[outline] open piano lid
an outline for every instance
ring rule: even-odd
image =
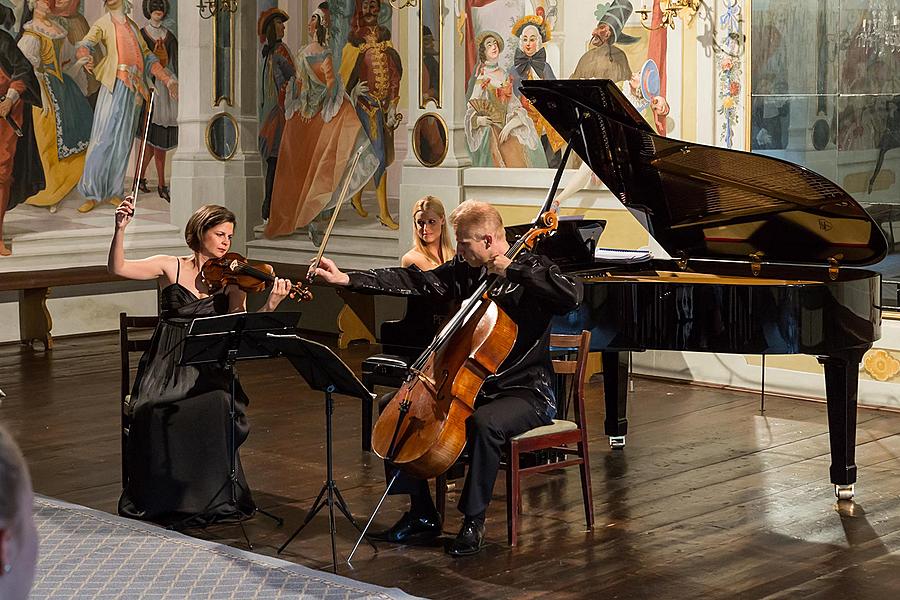
[[[753,256],[763,262],[806,264],[829,263],[832,258],[842,265],[870,265],[886,256],[887,242],[879,226],[847,192],[817,173],[792,163],[766,156],[686,142],[657,135],[610,80],[533,80],[522,82],[522,92],[565,139],[572,139],[573,149],[628,208],[647,213],[650,234],[674,257],[745,260]],[[577,129],[579,116],[584,115],[580,133]]]

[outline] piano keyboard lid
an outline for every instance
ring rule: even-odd
[[[878,263],[887,253],[887,241],[880,227],[848,193],[821,175],[801,166],[768,156],[686,142],[657,135],[612,81],[606,80],[523,80],[521,91],[564,138],[572,139],[573,149],[623,204],[633,211],[644,213],[647,219],[638,219],[672,257],[730,260],[756,260],[769,263],[864,265]]]

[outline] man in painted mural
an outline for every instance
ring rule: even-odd
[[[424,68],[422,75],[423,77],[423,97],[426,101],[430,99],[434,100],[438,99],[437,93],[440,86],[440,75],[439,52],[436,46],[435,38],[433,33],[429,27],[424,26],[422,32],[422,60]]]
[[[512,34],[519,39],[519,45],[515,52],[513,66],[511,70],[514,91],[519,98],[526,112],[533,122],[539,137],[550,168],[558,168],[561,159],[560,150],[566,143],[527,98],[521,95],[520,85],[523,80],[555,80],[556,76],[547,60],[545,45],[551,38],[550,29],[543,17],[538,15],[528,15],[519,20],[512,28]]]
[[[12,253],[3,241],[3,223],[6,212],[44,187],[44,171],[41,163],[32,125],[32,107],[41,108],[41,91],[31,64],[18,48],[15,40],[7,31],[15,23],[15,15],[10,7],[0,3],[0,85],[0,256],[7,256]]]
[[[130,0],[104,0],[107,12],[94,23],[88,33],[78,45],[77,58],[90,57],[83,67],[103,84],[96,105],[91,136],[79,189],[86,199],[78,210],[83,213],[91,211],[99,202],[106,201],[118,205],[124,195],[124,179],[143,104],[149,97],[147,76],[152,75],[163,83],[170,97],[177,98],[178,84],[176,77],[164,67],[146,45],[137,25],[127,14],[131,9]]]
[[[154,158],[158,181],[157,192],[160,198],[170,201],[170,196],[165,174],[167,152],[175,148],[178,142],[178,129],[177,124],[178,102],[167,94],[165,85],[161,80],[153,78],[152,83],[156,93],[147,139],[147,146],[141,167],[139,184],[141,192],[150,192],[144,175],[150,162]],[[145,42],[159,60],[160,64],[174,74],[177,74],[178,60],[178,43],[174,34],[161,23],[170,12],[169,0],[143,0],[143,13],[148,22],[140,31]],[[141,129],[138,133],[138,138],[143,138],[143,128],[147,116],[143,114],[141,120]]]
[[[630,0],[613,0],[607,4],[599,4],[595,13],[598,22],[590,40],[591,48],[580,59],[571,78],[576,79],[610,79],[616,83],[631,79],[632,73],[626,54],[615,45],[618,44],[631,44],[639,40],[623,32],[624,25],[634,10]]]
[[[289,14],[276,7],[263,10],[258,20],[257,31],[262,46],[259,73],[257,108],[259,127],[258,146],[265,170],[265,194],[262,209],[262,218],[268,221],[280,146],[285,124],[285,92],[287,84],[297,73],[291,50],[283,41],[285,27],[284,23],[289,20]]]
[[[373,177],[379,208],[379,222],[390,229],[397,229],[398,225],[390,214],[387,203],[387,169],[394,161],[394,132],[403,117],[396,112],[400,97],[400,82],[403,70],[401,58],[391,43],[391,30],[379,24],[379,17],[382,7],[381,0],[357,0],[348,41],[343,50],[340,73],[361,121],[379,160],[379,165]],[[352,203],[360,216],[367,217],[368,213],[361,206],[361,191],[353,196]]]

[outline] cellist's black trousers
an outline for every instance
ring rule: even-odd
[[[487,399],[482,396],[476,404],[476,409],[466,422],[467,433],[468,469],[458,508],[465,516],[477,516],[483,514],[490,502],[500,465],[503,448],[510,438],[536,427],[549,424],[549,420],[536,411],[533,403],[523,396],[505,395]],[[413,496],[431,496],[427,482],[401,472],[390,490],[390,494],[409,494]],[[379,404],[379,411],[383,410],[393,397],[392,393],[381,397]],[[386,464],[386,475],[389,482],[393,474],[393,468]]]

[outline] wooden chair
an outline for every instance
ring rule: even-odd
[[[131,403],[131,366],[130,355],[134,352],[145,352],[150,346],[150,338],[145,336],[135,339],[130,336],[135,333],[155,328],[159,320],[158,316],[129,316],[123,312],[119,314],[119,320],[121,371],[120,404],[121,430],[122,484],[124,488],[126,481],[126,445],[131,423],[132,408]]]
[[[584,385],[590,342],[590,331],[575,335],[552,334],[550,343],[553,353],[569,351],[565,356],[552,359],[553,369],[562,383],[559,387],[566,401],[560,406],[559,417],[552,424],[539,427],[515,436],[506,445],[504,467],[506,475],[508,543],[512,546],[517,546],[519,516],[522,510],[521,491],[521,480],[524,475],[556,470],[575,465],[579,466],[586,524],[589,530],[593,529],[594,520],[584,400]],[[521,454],[538,451],[551,451],[552,455],[563,459],[553,462],[541,461],[529,466],[523,466]],[[448,474],[437,478],[436,485],[436,503],[439,512],[443,518]],[[450,478],[460,476],[460,462],[450,469]],[[568,402],[571,401],[572,415],[568,416]]]

